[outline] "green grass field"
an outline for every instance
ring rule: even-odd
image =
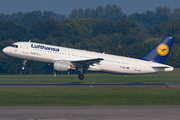
[[[180,88],[93,88],[95,87],[89,88],[67,88],[49,87],[45,88],[41,87],[37,88],[29,87],[24,88],[18,87],[20,88],[14,87],[0,87],[0,106],[88,106],[119,105],[180,105]],[[130,83],[135,82],[158,83],[180,83],[180,69],[178,68],[173,72],[153,74],[141,75],[127,75],[125,78],[125,75],[117,75],[101,73],[99,74],[85,74],[85,79],[81,82],[77,77],[77,75],[58,75],[54,78],[53,75],[0,75],[0,83],[71,83],[75,82],[80,83],[90,83],[94,81],[96,83]]]
[[[156,88],[158,89],[150,88],[0,88],[0,106],[92,106],[123,105],[180,105],[180,89],[176,88]]]
[[[52,75],[0,75],[0,83],[93,83],[91,82],[100,83],[131,83],[135,82],[142,83],[142,82],[149,83],[180,83],[180,68],[176,68],[175,71],[171,72],[163,73],[152,74],[136,75],[126,75],[128,76],[122,75],[118,75],[102,73],[98,74],[85,74],[85,79],[83,80],[82,81],[77,78],[78,75],[58,75],[55,77]]]

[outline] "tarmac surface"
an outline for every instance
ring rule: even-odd
[[[0,120],[179,120],[180,118],[180,106],[0,106]]]
[[[94,83],[96,84],[90,83],[2,83],[1,82],[0,87],[119,87],[136,88],[143,88],[141,87],[150,88],[170,88],[168,87],[175,88],[180,88],[180,83]]]

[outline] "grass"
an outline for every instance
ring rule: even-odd
[[[10,87],[0,87],[0,106],[86,106],[119,105],[180,105],[180,88],[108,88],[93,88],[95,87],[89,88],[73,88],[43,87],[38,88],[28,87],[24,88]],[[178,68],[173,72],[153,74],[139,75],[129,75],[125,77],[125,75],[117,75],[101,73],[99,74],[85,74],[85,79],[81,82],[77,77],[77,75],[57,75],[57,77],[53,77],[53,75],[0,75],[0,83],[70,83],[74,82],[81,83],[89,83],[94,81],[96,83],[130,83],[135,82],[158,83],[180,83],[180,69]]]
[[[0,75],[0,83],[93,83],[91,82],[100,83],[128,83],[137,82],[142,83],[140,82],[153,83],[180,83],[180,68],[176,68],[175,71],[171,72],[163,73],[152,74],[136,75],[126,75],[128,76],[122,75],[118,75],[102,73],[98,74],[85,74],[85,79],[83,80],[82,81],[77,78],[78,75],[58,75],[55,77],[52,75]]]
[[[118,105],[180,105],[180,100],[179,102],[180,96],[179,97],[180,92],[180,88],[160,88],[156,89],[152,88],[0,88],[0,106],[87,106]]]

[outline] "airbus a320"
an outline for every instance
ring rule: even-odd
[[[87,70],[90,71],[99,71],[118,74],[140,74],[153,73],[164,72],[173,71],[174,69],[173,67],[165,64],[166,61],[170,51],[175,39],[174,37],[167,37],[163,40],[155,47],[148,53],[143,57],[138,59],[134,58],[120,56],[88,51],[69,48],[50,45],[32,42],[16,42],[14,43],[10,46],[4,48],[3,51],[6,54],[13,57],[22,59],[47,63],[52,63],[53,65],[54,70],[59,71],[67,71],[70,69],[72,69],[80,71],[78,78],[81,80],[85,79],[84,78],[83,71]]]

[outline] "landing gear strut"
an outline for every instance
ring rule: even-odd
[[[27,62],[27,60],[25,60],[24,59],[23,64],[22,70],[24,70]]]

